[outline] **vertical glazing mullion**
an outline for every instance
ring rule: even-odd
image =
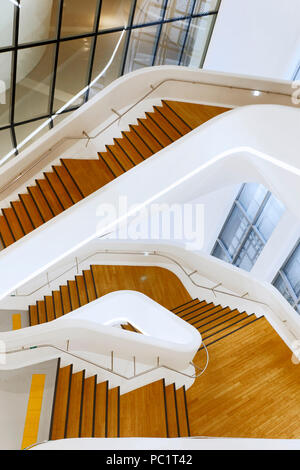
[[[165,18],[168,2],[168,0],[164,0],[163,8],[163,12],[160,25],[159,24],[158,31],[156,41],[154,49],[153,57],[152,62],[152,66],[154,66],[158,49],[160,39],[163,25],[163,22]]]
[[[192,16],[194,12],[196,4],[196,0],[193,0],[193,4],[190,13],[190,18],[189,18],[187,27],[184,39],[183,44],[178,62],[178,65],[181,65],[183,55],[187,40],[189,33],[191,23],[192,19]]]
[[[121,70],[121,74],[119,75],[123,75],[125,70],[126,63],[128,52],[131,34],[132,27],[135,13],[136,9],[137,0],[133,0],[129,23],[127,26],[127,33],[125,43],[124,52]]]
[[[213,19],[211,25],[210,30],[208,34],[206,39],[206,43],[204,49],[201,61],[199,68],[203,68],[204,63],[207,55],[208,49],[211,39],[214,29],[216,21],[220,6],[222,0],[218,0],[215,10],[218,13],[213,14]]]
[[[60,0],[58,18],[57,28],[56,43],[55,54],[53,72],[49,102],[49,114],[52,118],[54,111],[53,112],[54,103],[55,90],[56,84],[57,70],[58,62],[59,50],[61,33],[62,21],[64,2],[64,0]],[[51,129],[53,126],[53,119],[51,119],[51,121],[49,125]]]
[[[20,7],[15,4],[14,11],[14,20],[13,43],[13,52],[11,76],[11,86],[10,109],[10,114],[9,119],[11,127],[11,134],[13,146],[15,149],[15,155],[18,155],[16,135],[14,130],[15,110],[16,88],[17,69],[18,49],[19,28],[20,12]],[[17,0],[19,5],[20,5],[20,0]]]
[[[102,4],[102,0],[98,0],[98,2],[95,21],[94,28],[94,36],[92,42],[90,54],[89,65],[87,82],[87,86],[89,86],[92,80],[92,74],[94,62],[97,43],[98,37],[97,32],[98,34],[100,20]],[[87,102],[89,98],[90,91],[89,87],[85,94],[85,102]]]

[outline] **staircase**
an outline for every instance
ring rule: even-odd
[[[129,131],[122,131],[122,137],[114,139],[113,145],[106,145],[106,151],[98,153],[98,159],[77,159],[64,158],[60,160],[60,165],[52,165],[52,171],[43,173],[43,178],[35,179],[35,184],[28,186],[26,192],[18,195],[18,199],[10,202],[10,207],[2,209],[2,214],[0,218],[0,240],[4,249],[70,207],[151,156],[203,123],[217,115],[227,111],[227,108],[173,101],[162,101],[161,106],[154,106],[153,111],[145,114],[145,118],[138,119],[137,124],[129,125]]]
[[[144,386],[120,396],[119,387],[109,388],[109,381],[101,382],[97,376],[85,377],[85,371],[73,372],[72,365],[61,367],[58,359],[57,374],[52,413],[50,436],[51,440],[67,438],[92,437],[184,437],[189,436],[189,427],[185,388],[175,389],[175,383],[166,386],[163,379]]]
[[[107,289],[104,290],[101,284],[101,274],[104,276],[106,272],[102,271],[102,266],[92,265],[89,270],[84,270],[81,275],[75,276],[75,280],[68,281],[66,285],[60,286],[59,290],[52,291],[52,295],[45,296],[43,300],[37,301],[35,305],[29,306],[29,312],[30,326],[32,326],[50,321],[60,317],[91,301],[107,293]],[[213,302],[208,303],[204,300],[194,299],[187,302],[180,306],[171,309],[174,313],[186,321],[199,330],[203,340],[207,346],[221,339],[251,323],[257,319],[255,314],[248,315],[248,313],[214,304]],[[140,333],[132,324],[128,323],[120,326],[125,330]],[[122,267],[122,271],[119,273],[119,277],[126,276],[126,272],[124,268],[132,269],[132,267]],[[105,279],[105,284],[111,287],[111,291],[115,290],[109,280]],[[137,270],[136,276],[140,277],[142,273]],[[128,287],[120,284],[119,289],[127,288]]]

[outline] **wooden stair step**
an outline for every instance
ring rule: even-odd
[[[199,301],[197,298],[197,302],[192,303],[182,307],[181,309],[178,309],[174,311],[175,314],[182,318],[187,315],[193,311],[197,312],[197,310],[199,310],[207,305],[208,305],[206,301]]]
[[[12,234],[13,234],[14,240],[18,240],[24,236],[25,234],[24,230],[20,224],[18,219],[14,210],[10,207],[11,208],[3,209],[2,212],[3,214],[9,227]]]
[[[94,431],[94,420],[95,400],[97,379],[96,375],[86,378],[85,377],[83,388],[82,411],[81,427],[80,432],[80,437],[89,437],[89,438],[93,437]]]
[[[173,141],[169,135],[162,130],[156,122],[147,115],[147,117],[138,119],[139,124],[144,127],[152,134],[150,135],[154,135],[159,142],[163,148],[171,144]]]
[[[65,438],[66,425],[67,421],[68,409],[69,396],[72,373],[72,364],[61,368],[59,366],[56,380],[55,393],[53,404],[51,424],[50,435],[50,440],[62,439]]]
[[[53,291],[52,294],[54,308],[55,318],[59,318],[60,317],[64,314],[63,309],[61,296],[61,292],[59,291]]]
[[[120,396],[120,437],[167,437],[167,429],[164,386],[164,380],[162,379],[124,394]]]
[[[165,119],[169,121],[169,122],[180,134],[182,136],[186,134],[191,131],[191,128],[166,104],[163,101],[161,106],[155,106],[154,109],[161,113]]]
[[[88,303],[89,301],[88,299],[86,287],[84,277],[83,275],[77,275],[76,277],[75,275],[76,284],[79,300],[79,305],[82,306]]]
[[[190,307],[191,306],[197,303],[199,303],[199,299],[197,298],[190,300],[182,304],[171,309],[171,311],[177,314],[181,312],[181,310],[183,310]]]
[[[113,176],[114,177],[118,177],[122,174],[124,173],[124,169],[119,164],[111,153],[112,152],[105,151],[103,152],[98,152],[98,156],[100,161],[106,165],[111,172]]]
[[[60,202],[62,206],[65,210],[72,206],[74,204],[70,196],[62,182],[58,176],[54,171],[50,172],[45,172],[44,175],[46,179],[51,187],[57,198]]]
[[[62,301],[63,313],[66,314],[73,310],[72,309],[70,300],[70,296],[68,286],[62,285],[64,286],[60,286],[61,300]]]
[[[114,387],[116,388],[109,389],[108,392],[107,418],[107,438],[115,438],[120,436],[119,429],[119,418],[120,396],[120,387]]]
[[[158,141],[151,133],[151,132],[138,121],[139,123],[136,125],[129,125],[130,129],[134,131],[145,143],[150,149],[153,154],[161,150],[164,147]]]
[[[167,136],[173,141],[175,141],[181,137],[182,135],[171,123],[164,115],[160,113],[158,108],[154,107],[154,111],[152,112],[146,112],[146,117],[154,121],[157,126],[162,129]]]
[[[34,230],[34,227],[28,215],[22,202],[17,200],[10,203],[15,212],[22,227],[25,234],[27,234]]]
[[[190,436],[190,435],[187,406],[186,399],[185,388],[184,386],[176,390],[176,397],[177,405],[178,417],[179,429],[180,437],[186,437]]]
[[[44,296],[44,300],[46,312],[47,321],[53,321],[55,318],[54,306],[53,301],[53,297],[51,296]]]
[[[148,158],[153,155],[153,153],[141,138],[132,130],[128,131],[123,131],[122,133],[123,137],[128,139],[131,144],[135,147],[142,156],[144,159]]]
[[[43,224],[44,222],[38,209],[33,199],[30,194],[26,193],[24,194],[19,194],[19,198],[23,205],[34,227],[35,228],[36,228]]]
[[[138,151],[126,137],[122,137],[124,138],[116,138],[114,139],[115,147],[119,147],[121,151],[129,157],[135,164],[136,165],[144,161],[144,159],[140,152]]]
[[[179,437],[179,429],[178,416],[176,398],[176,392],[175,385],[174,383],[165,387],[166,401],[167,416],[168,430],[168,437],[173,438]]]
[[[243,314],[237,310],[232,310],[228,307],[224,309],[223,309],[219,315],[210,317],[205,320],[195,324],[193,324],[194,327],[198,329],[202,333],[206,332],[206,331],[216,327],[220,324],[225,324],[233,318],[238,318],[239,315]]]
[[[85,197],[96,191],[114,179],[113,175],[108,169],[104,162],[98,159],[64,159],[61,161],[70,174],[83,195]]]
[[[29,320],[30,326],[34,326],[39,324],[38,314],[37,310],[37,306],[35,305],[30,305],[29,308]]]
[[[83,385],[84,381],[85,371],[84,370],[72,374],[71,381],[69,399],[68,409],[66,430],[65,435],[66,438],[80,438],[81,411],[82,407]]]
[[[63,206],[60,202],[52,188],[49,183],[46,179],[37,179],[36,183],[51,209],[54,215],[57,215],[64,211],[64,207]]]
[[[121,150],[117,145],[106,145],[107,152],[110,156],[110,158],[117,162],[119,166],[122,170],[124,172],[129,171],[134,165],[128,158]]]
[[[197,127],[218,115],[228,111],[228,108],[216,107],[218,106],[201,105],[194,103],[181,102],[179,101],[164,100],[164,103],[168,105],[189,127],[193,129]]]
[[[143,161],[140,157],[137,162],[136,162],[134,158],[131,157],[131,155],[126,154],[122,148],[116,142],[112,145],[105,146],[113,153],[113,154],[117,160],[121,163],[122,167],[127,171],[129,170],[138,164],[142,161]]]
[[[72,280],[67,282],[68,287],[69,291],[70,301],[71,305],[71,309],[72,311],[76,309],[80,306],[78,294],[76,281]]]
[[[5,218],[2,214],[0,217],[0,234],[2,243],[5,248],[14,243],[15,241],[13,235]]]
[[[97,297],[96,293],[93,279],[91,270],[84,270],[83,273],[84,278],[87,292],[88,300],[90,302],[96,299]]]
[[[52,166],[53,170],[61,182],[69,196],[73,202],[74,205],[76,203],[83,199],[83,195],[75,183],[73,179],[65,167],[61,165],[56,165],[58,166]]]
[[[229,325],[221,325],[218,329],[218,330],[213,332],[209,331],[202,336],[203,341],[205,341],[205,344],[209,344],[214,341],[216,341],[232,333],[237,330],[242,326],[244,326],[253,321],[255,316],[254,314],[250,315],[246,315],[248,316],[242,319],[243,320],[236,319]]]
[[[37,310],[38,314],[39,324],[45,323],[47,322],[47,318],[46,311],[45,302],[43,301],[37,301]]]
[[[204,317],[213,313],[216,313],[222,309],[222,305],[216,305],[211,302],[211,303],[197,307],[197,306],[187,312],[184,312],[181,314],[179,316],[186,321],[192,321],[196,319],[198,316],[199,318],[202,316]]]
[[[94,430],[94,437],[102,438],[107,437],[107,418],[108,396],[108,381],[96,384],[96,396],[95,409]]]
[[[28,191],[35,203],[37,207],[44,222],[48,221],[54,217],[54,215],[49,205],[41,191],[38,186],[31,186],[27,187]]]

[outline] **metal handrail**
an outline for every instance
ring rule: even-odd
[[[107,368],[83,357],[73,353],[69,351],[54,345],[50,344],[46,344],[28,347],[24,347],[20,349],[11,350],[4,353],[7,354],[13,354],[30,350],[44,348],[51,348],[56,350],[61,353],[66,354],[103,370],[119,377],[126,380],[132,380],[154,371],[158,369],[163,368],[187,377],[191,379],[195,379],[200,377],[206,370],[208,366],[209,360],[209,354],[206,346],[202,340],[202,344],[206,353],[206,361],[205,365],[203,369],[198,366],[191,361],[188,363],[196,369],[200,371],[200,373],[191,375],[162,364],[160,364],[160,357],[157,358],[157,365],[142,372],[133,375],[128,377],[113,370],[113,350],[111,353],[111,368]]]
[[[98,250],[85,258],[78,262],[78,258],[75,258],[75,265],[73,265],[61,274],[50,280],[47,272],[47,282],[35,289],[29,293],[25,294],[20,294],[16,292],[15,294],[11,294],[11,296],[16,297],[28,297],[34,294],[44,287],[49,286],[50,288],[50,283],[55,281],[69,272],[75,268],[78,270],[79,265],[85,262],[89,259],[92,258],[98,254],[106,254],[129,255],[140,255],[145,256],[145,252],[148,256],[158,256],[167,259],[179,267],[181,271],[185,274],[196,287],[211,291],[215,295],[217,293],[230,296],[236,298],[245,299],[246,293],[240,295],[231,293],[217,289],[218,286],[222,285],[222,282],[213,287],[204,286],[194,281],[191,276],[197,274],[199,274],[197,270],[195,270],[190,273],[187,272],[180,262],[168,255],[162,252],[154,250],[152,251],[145,251],[103,250]],[[246,300],[262,305],[269,306],[265,303],[251,298],[246,298]],[[104,234],[101,238],[102,238],[108,235],[113,232]]]
[[[122,113],[117,112],[117,117],[110,123],[93,136],[90,136],[84,129],[82,132],[83,137],[78,137],[66,136],[61,139],[45,152],[43,153],[41,157],[17,176],[0,189],[0,194],[1,194],[22,177],[28,173],[46,158],[52,151],[56,149],[65,142],[71,140],[87,140],[87,146],[90,140],[94,140],[116,123],[123,117],[131,111],[166,83],[170,82],[187,83],[194,85],[210,85],[196,80],[176,79],[170,78],[163,80],[156,85],[150,84],[150,91],[147,92],[132,105]],[[243,87],[218,84],[209,84],[212,86],[216,86],[220,88],[232,89],[236,89],[249,92],[254,91],[254,89]],[[265,91],[262,93],[280,95],[288,97],[290,94],[279,92]],[[117,111],[111,108],[111,110],[114,114]]]

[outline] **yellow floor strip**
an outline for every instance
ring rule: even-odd
[[[32,379],[29,397],[26,417],[23,435],[22,448],[23,449],[27,447],[36,443],[38,439],[39,424],[42,404],[46,374],[33,374]]]
[[[12,320],[13,330],[16,330],[21,329],[21,314],[13,314],[12,316]]]

